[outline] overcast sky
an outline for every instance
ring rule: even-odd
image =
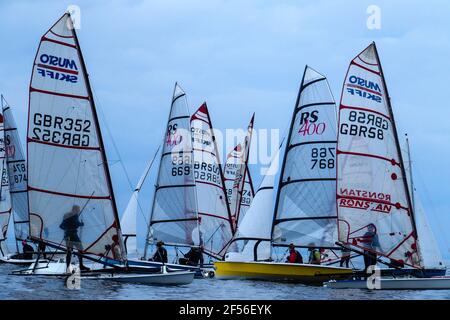
[[[449,258],[450,238],[450,124],[449,82],[450,58],[450,2],[442,1],[368,1],[244,1],[240,0],[168,1],[66,1],[56,0],[24,1],[0,1],[0,90],[13,107],[21,134],[25,137],[29,83],[32,64],[40,37],[64,12],[70,3],[81,7],[81,28],[78,32],[100,113],[109,159],[113,161],[120,159],[111,143],[115,142],[132,183],[136,183],[146,163],[160,143],[166,124],[174,82],[178,81],[187,92],[191,112],[204,101],[208,102],[214,127],[221,129],[246,127],[252,113],[256,112],[255,129],[279,129],[282,133],[288,125],[305,63],[327,75],[337,101],[349,61],[372,41],[376,41],[386,77],[400,136],[407,132],[410,137],[417,190],[424,203],[443,253]],[[112,166],[113,181],[119,208],[124,209],[130,195],[130,186],[119,162]],[[381,29],[368,29],[366,23],[369,16],[366,11],[371,3],[381,8]],[[153,171],[144,188],[141,202],[148,220],[149,210],[156,170]],[[259,183],[259,170],[253,170],[254,180]],[[141,215],[138,221],[145,222]]]

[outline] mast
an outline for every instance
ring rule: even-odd
[[[297,111],[297,106],[299,105],[301,94],[303,89],[304,81],[306,73],[308,67],[306,64],[304,71],[301,82],[296,101],[294,106],[290,124],[289,131],[287,138],[287,142],[285,148],[281,170],[277,188],[276,198],[275,202],[273,218],[272,225],[272,234],[274,233],[275,223],[277,212],[278,207],[280,199],[281,188],[283,180],[283,173],[285,169],[287,156],[289,149],[289,145],[292,135],[293,128],[294,126],[295,118]]]
[[[113,210],[115,216],[116,224],[117,229],[120,230],[120,220],[118,215],[118,211],[115,199],[109,168],[109,163],[106,154],[99,122],[92,90],[89,77],[79,42],[76,31],[75,30],[70,12],[67,12],[69,18],[70,24],[70,28],[69,28],[72,32],[75,41],[76,49],[78,52],[85,82],[90,102],[92,107],[91,108],[96,128],[97,137],[99,144],[104,163],[103,167],[105,172],[108,187],[111,199]]]
[[[412,206],[413,210],[415,209],[415,199],[414,192],[415,194],[414,186],[412,168],[412,160],[410,152],[410,147],[409,140],[407,134],[405,134],[406,138],[406,143],[407,151],[409,166],[410,187],[411,190],[410,190]]]

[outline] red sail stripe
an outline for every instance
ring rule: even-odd
[[[82,195],[66,193],[59,192],[48,190],[28,186],[28,191],[33,191],[50,194],[68,197],[97,200],[111,200],[111,196],[98,196]]]
[[[78,71],[66,69],[58,67],[50,66],[43,64],[37,64],[38,67],[52,70],[61,72],[77,75],[80,73]]]

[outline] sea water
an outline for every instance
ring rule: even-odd
[[[434,299],[450,299],[450,290],[433,290],[417,291],[413,290],[391,291],[374,291],[355,289],[335,289],[307,286],[299,284],[291,284],[262,281],[204,279],[195,279],[190,285],[176,286],[156,286],[125,284],[110,281],[88,280],[81,280],[79,289],[70,289],[66,287],[65,279],[45,276],[19,276],[9,274],[14,270],[19,270],[23,267],[3,263],[0,267],[0,299],[18,300],[47,299],[70,300],[74,299],[91,300],[102,300],[106,299],[121,300],[127,299],[136,300],[161,300],[184,299],[194,300],[227,299],[238,300],[243,299],[250,300],[332,300],[351,299],[362,300],[371,299],[375,300]]]

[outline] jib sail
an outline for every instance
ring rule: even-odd
[[[285,246],[291,243],[300,247],[336,247],[337,234],[335,196],[336,180],[335,166],[336,144],[336,107],[326,77],[306,65],[293,115],[284,156],[277,196],[274,221],[274,230],[277,230],[278,238],[273,245]]]
[[[27,183],[27,172],[25,156],[14,117],[10,105],[3,99],[2,106],[3,114],[4,118],[5,132],[6,161],[8,169],[8,176],[10,188],[12,210],[13,212],[14,230],[16,240],[22,240],[27,239],[29,232],[29,219],[28,206]]]
[[[191,139],[190,115],[185,93],[178,84],[175,84],[171,108],[164,139],[151,216],[149,232],[147,244],[162,241],[170,245],[187,246],[200,244],[198,225],[198,220],[196,190],[192,144]]]
[[[105,152],[87,72],[70,15],[66,13],[43,35],[35,58],[29,92],[29,109],[27,143],[28,157],[28,184],[30,220],[30,237],[36,241],[41,241],[59,248],[71,247],[82,253],[96,255],[121,260],[125,258],[117,211]]]
[[[339,240],[346,245],[350,245],[357,249],[371,251],[393,260],[419,268],[422,264],[418,249],[417,237],[413,218],[411,200],[408,192],[407,181],[391,106],[376,46],[372,43],[351,61],[344,83],[339,111],[337,165],[337,210],[339,221]]]
[[[201,240],[205,253],[209,254],[216,257],[223,257],[224,250],[229,243],[233,235],[232,231],[231,218],[224,185],[224,179],[213,129],[208,109],[204,102],[192,116],[191,121],[192,142],[194,153],[194,171],[198,202],[199,228]]]

